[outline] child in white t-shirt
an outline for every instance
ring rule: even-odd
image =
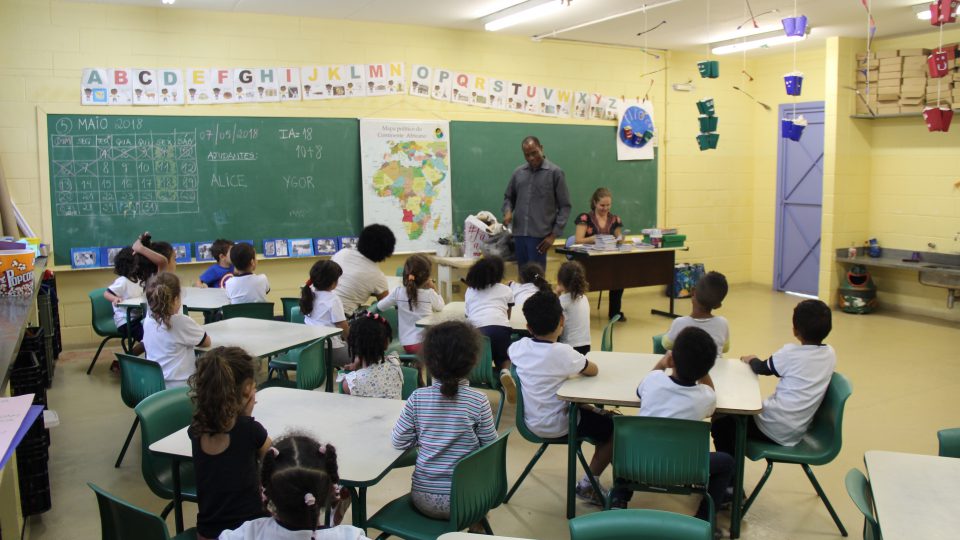
[[[227,294],[231,304],[266,302],[270,288],[267,276],[254,274],[257,266],[256,254],[252,245],[245,243],[237,243],[230,249],[230,258],[235,270],[233,276],[225,279],[223,287]]]
[[[564,315],[558,297],[551,291],[539,291],[529,298],[523,307],[528,329],[533,337],[521,339],[510,346],[509,353],[523,390],[524,420],[528,428],[536,435],[545,438],[565,437],[569,431],[568,404],[557,397],[556,392],[568,378],[575,375],[596,376],[599,368],[567,344],[556,342],[564,329]],[[592,407],[580,407],[577,435],[591,438],[597,442],[596,450],[589,465],[591,473],[598,479],[612,459],[613,423],[611,418]],[[579,497],[598,505],[602,505],[602,495],[596,493],[586,475],[577,485],[576,492]]]
[[[550,285],[546,280],[544,276],[544,271],[541,265],[536,262],[529,262],[520,267],[518,274],[518,282],[511,281],[508,285],[513,293],[515,306],[521,308],[527,299],[539,290],[550,290]]]
[[[696,327],[690,327],[681,331],[676,339],[673,350],[667,353],[641,382],[636,392],[641,401],[639,416],[701,421],[713,415],[716,407],[716,395],[709,373],[717,359],[716,345],[712,337],[704,330]],[[707,489],[716,506],[720,504],[731,481],[733,469],[733,458],[729,453],[711,452],[709,458],[709,479]],[[630,493],[618,492],[611,502],[613,507],[626,508]],[[695,516],[704,520],[709,520],[709,502],[704,497]],[[668,375],[666,369],[671,369],[672,373]]]
[[[124,300],[143,296],[143,287],[136,279],[137,271],[132,247],[128,246],[121,249],[114,259],[114,273],[118,276],[102,295],[113,304],[113,319],[120,334],[124,336],[129,336],[136,342],[129,353],[138,356],[144,352],[143,341],[142,311],[138,308],[130,309],[130,320],[128,324],[128,308],[118,305]]]
[[[687,327],[698,327],[704,330],[713,338],[717,345],[718,357],[722,357],[723,352],[729,352],[729,328],[727,320],[721,316],[713,316],[712,311],[720,307],[728,291],[728,285],[725,277],[722,273],[712,271],[708,273],[699,280],[695,286],[691,300],[692,308],[691,315],[674,319],[667,333],[662,336],[662,346],[668,350],[673,349],[673,344],[680,332]]]
[[[590,308],[586,294],[589,288],[585,274],[585,270],[579,262],[569,260],[560,267],[557,278],[557,291],[564,316],[564,331],[560,337],[560,341],[569,345],[582,355],[586,355],[590,350],[591,345],[590,326]]]
[[[467,290],[465,294],[465,310],[467,321],[477,328],[481,334],[489,338],[494,365],[499,372],[500,379],[509,402],[515,403],[516,388],[509,371],[510,361],[508,351],[511,341],[510,311],[514,303],[513,294],[508,286],[503,284],[504,266],[503,260],[497,256],[488,256],[480,259],[469,269],[466,278]]]
[[[406,259],[403,270],[404,285],[396,288],[376,304],[380,312],[396,307],[398,314],[399,338],[405,352],[411,354],[419,352],[423,330],[416,326],[417,321],[436,311],[441,311],[444,307],[444,302],[431,278],[431,262],[425,255],[415,254]]]
[[[162,367],[166,388],[186,387],[188,379],[196,370],[195,347],[210,347],[211,340],[202,327],[187,315],[182,314],[181,291],[179,279],[174,273],[161,272],[149,280],[145,292],[150,310],[149,315],[143,322],[144,332],[143,342],[146,349],[146,358],[156,362]]]
[[[832,347],[822,343],[832,330],[832,314],[830,309],[823,301],[810,299],[798,303],[793,312],[793,332],[800,344],[787,344],[764,361],[753,355],[740,357],[742,361],[749,364],[752,370],[759,375],[774,375],[780,378],[773,394],[764,400],[762,412],[748,422],[747,436],[751,438],[770,441],[783,446],[794,446],[801,441],[825,395],[836,365],[836,356]],[[715,419],[712,430],[715,446],[718,451],[733,452],[735,440],[735,426],[732,417]]]
[[[365,227],[360,233],[355,248],[342,248],[331,259],[342,267],[343,274],[335,291],[342,301],[346,314],[353,316],[371,295],[380,300],[388,295],[388,284],[378,264],[392,255],[395,247],[395,237],[389,228],[381,224],[372,224]]]
[[[304,318],[304,324],[329,327],[339,327],[342,331],[342,336],[335,336],[331,338],[331,364],[336,367],[341,367],[351,362],[344,340],[348,337],[349,327],[340,298],[333,292],[342,273],[341,266],[331,260],[319,260],[311,268],[308,282],[301,290],[299,305]]]

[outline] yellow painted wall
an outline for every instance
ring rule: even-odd
[[[42,0],[0,0],[0,157],[14,200],[30,223],[39,230],[49,206],[40,198],[45,165],[38,156],[37,112],[91,112],[78,105],[78,86],[82,67],[188,67],[282,65],[402,61],[409,65],[421,63],[562,88],[628,96],[642,95],[654,80],[651,96],[658,111],[664,111],[665,72],[641,79],[643,72],[660,69],[665,64],[635,49],[550,42],[535,43],[528,39],[484,33],[409,26],[296,17],[210,12],[181,9],[144,8]],[[250,115],[413,118],[550,123],[560,120],[484,109],[403,96],[275,104],[151,109],[161,114]],[[64,337],[67,344],[94,342],[86,292],[111,282],[109,269],[59,273]],[[294,294],[307,275],[313,260],[265,261],[260,267],[273,283],[272,301]],[[177,272],[184,280],[193,281],[204,265],[182,265]],[[148,113],[146,108],[98,108],[97,113]],[[385,270],[391,272],[402,258],[384,262]],[[577,208],[587,208],[588,201],[578,201]],[[507,157],[521,163],[519,148],[516,156]],[[665,115],[659,115],[658,124],[665,125]],[[663,220],[663,203],[657,211]]]

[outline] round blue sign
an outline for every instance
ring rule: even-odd
[[[627,110],[622,114],[618,130],[618,138],[626,145],[637,148],[645,146],[654,136],[654,126],[651,117],[642,107],[634,105],[627,108]]]

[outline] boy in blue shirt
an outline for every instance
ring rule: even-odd
[[[217,239],[211,246],[211,253],[218,263],[210,267],[199,276],[196,286],[201,287],[220,288],[222,279],[225,275],[233,273],[234,269],[229,256],[230,251],[234,243],[225,239]]]

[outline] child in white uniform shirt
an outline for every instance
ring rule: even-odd
[[[266,302],[270,288],[267,276],[254,274],[257,266],[256,254],[252,245],[245,243],[237,243],[230,249],[230,257],[235,269],[234,275],[226,280],[223,286],[232,304]]]
[[[143,296],[143,286],[136,281],[136,267],[133,249],[128,246],[120,250],[114,261],[114,273],[118,276],[103,294],[104,298],[112,303],[114,314],[113,318],[116,326],[121,335],[132,337],[136,342],[130,353],[138,356],[144,352],[144,348],[142,344],[143,336],[142,315],[139,309],[132,310],[129,324],[127,318],[128,309],[119,305],[124,300]]]
[[[396,288],[377,304],[377,308],[382,311],[396,307],[398,314],[399,338],[405,352],[411,354],[419,352],[423,329],[416,327],[417,321],[436,311],[441,311],[445,305],[431,278],[431,262],[425,255],[415,254],[406,259],[403,270],[404,285]]]
[[[513,294],[508,286],[503,284],[504,264],[502,258],[495,256],[482,257],[470,267],[466,277],[467,290],[465,294],[465,311],[467,320],[490,340],[493,360],[509,402],[515,403],[516,388],[509,371],[510,363],[508,352],[511,341],[510,311],[514,303]]]
[[[543,438],[565,437],[568,432],[568,404],[555,396],[562,383],[573,375],[596,376],[599,368],[568,345],[556,342],[564,328],[563,310],[556,295],[549,291],[539,291],[529,298],[523,307],[528,329],[534,338],[522,338],[509,347],[509,353],[523,390],[524,410],[524,421],[532,432]],[[594,438],[597,445],[589,466],[593,475],[598,479],[612,459],[613,422],[609,416],[598,412],[594,407],[580,407],[577,436]],[[594,504],[602,505],[602,497],[597,495],[585,474],[576,487],[577,496]]]
[[[586,280],[584,267],[578,262],[570,261],[563,264],[559,269],[557,279],[558,283],[557,289],[564,316],[564,331],[560,337],[560,341],[569,345],[581,354],[586,355],[590,350],[591,345],[590,326],[590,307],[586,296],[589,286]]]
[[[741,357],[742,361],[749,364],[752,370],[759,375],[774,375],[780,378],[773,394],[763,401],[763,411],[748,422],[747,437],[755,439],[771,441],[783,446],[794,446],[801,441],[824,397],[835,368],[836,358],[834,350],[828,345],[822,343],[832,330],[832,314],[829,307],[820,300],[804,300],[795,307],[793,314],[793,331],[800,344],[786,344],[765,361],[753,355]],[[732,417],[715,419],[712,430],[715,446],[718,451],[733,453],[735,438],[735,426]]]
[[[183,387],[187,385],[188,378],[196,371],[195,347],[210,347],[211,340],[202,327],[191,318],[182,313],[180,281],[174,273],[161,272],[149,280],[145,292],[150,310],[149,316],[143,321],[144,333],[144,343],[147,359],[157,362],[162,368],[166,388]]]
[[[641,382],[636,392],[641,401],[639,416],[701,421],[713,414],[716,407],[716,396],[709,372],[715,364],[717,356],[716,345],[712,337],[703,329],[690,327],[681,331],[675,341],[673,351],[667,353]],[[733,458],[729,453],[711,452],[709,458],[709,471],[708,492],[715,505],[720,505],[732,478]],[[699,507],[695,517],[709,521],[709,506],[705,497]],[[624,493],[627,497],[620,497],[621,491],[610,504],[615,507],[625,508],[631,492]],[[666,369],[672,369],[672,373],[667,376]]]
[[[340,298],[333,292],[342,274],[342,270],[339,265],[331,260],[319,260],[311,268],[308,282],[301,290],[299,305],[304,318],[304,324],[329,327],[339,327],[342,331],[342,335],[331,337],[332,366],[341,367],[351,362],[344,340],[348,337],[349,327]]]
[[[516,307],[521,308],[527,299],[539,290],[550,290],[550,285],[546,280],[544,276],[544,271],[541,265],[535,262],[529,262],[520,267],[518,274],[519,282],[510,281],[509,286],[514,296],[514,302]]]
[[[712,311],[720,307],[728,291],[728,285],[724,275],[717,272],[709,272],[699,280],[695,286],[691,301],[692,307],[691,315],[674,319],[667,333],[662,336],[662,346],[668,350],[673,349],[673,344],[680,332],[684,329],[692,326],[701,328],[711,335],[717,345],[718,357],[729,350],[729,328],[727,320],[723,317],[713,315]]]

